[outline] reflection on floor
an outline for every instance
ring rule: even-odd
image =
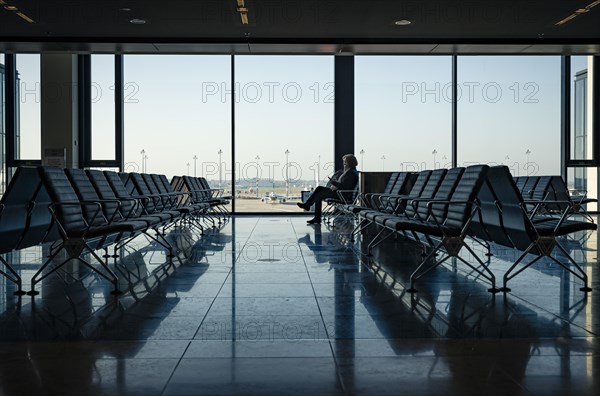
[[[15,297],[13,287],[0,279],[0,395],[50,394],[96,395],[309,394],[479,395],[484,394],[591,395],[600,392],[600,297],[596,233],[580,235],[568,244],[575,259],[585,264],[594,291],[585,298],[572,276],[543,260],[512,281],[512,293],[488,294],[486,284],[462,265],[450,263],[419,280],[419,293],[413,296],[404,292],[408,277],[420,258],[420,251],[408,242],[391,239],[376,249],[371,259],[357,253],[364,241],[350,246],[340,237],[348,227],[307,226],[301,217],[235,217],[222,228],[200,237],[180,228],[168,236],[183,252],[171,263],[163,251],[142,239],[121,254],[117,267],[128,293],[118,298],[110,295],[111,285],[84,268],[74,266],[45,280],[37,297]],[[17,264],[26,286],[47,251],[47,246],[10,254],[6,258]],[[500,277],[516,253],[495,248],[489,266]]]

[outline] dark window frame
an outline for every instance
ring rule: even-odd
[[[594,146],[591,159],[573,159],[571,155],[571,143],[572,135],[575,131],[571,127],[571,119],[575,116],[571,112],[571,101],[575,92],[571,92],[571,56],[563,56],[561,67],[561,105],[562,153],[562,162],[563,176],[566,180],[567,168],[575,168],[596,167],[600,166],[600,125],[597,124],[600,120],[598,113],[600,109],[600,103],[595,99],[600,88],[600,71],[596,69],[600,66],[599,56],[593,56],[593,74],[591,75],[593,87],[591,94],[589,92],[587,101],[592,101],[593,109],[592,141]]]
[[[20,159],[16,158],[17,150],[17,137],[16,139],[18,120],[18,104],[17,95],[18,89],[17,85],[16,54],[5,54],[5,97],[6,103],[5,112],[5,126],[6,168],[10,168],[22,166],[40,166],[43,161],[35,159]]]
[[[117,168],[122,172],[124,168],[124,118],[123,114],[124,104],[124,72],[123,55],[114,55],[115,81],[115,88],[114,92],[115,98],[115,152],[114,159],[94,159],[92,153],[92,114],[91,91],[92,80],[91,55],[80,55],[78,60],[79,92],[80,99],[78,104],[79,108],[79,167],[86,168],[92,167],[97,168]]]

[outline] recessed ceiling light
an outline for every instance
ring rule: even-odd
[[[16,12],[16,16],[17,15],[29,23],[35,23],[35,21],[28,16],[24,14],[21,12]]]
[[[398,26],[403,26],[410,25],[412,22],[409,20],[404,19],[402,20],[398,20],[393,23]]]
[[[18,7],[10,5],[5,5],[4,8],[5,10],[10,11],[17,11],[18,9]]]
[[[131,24],[140,25],[146,24],[146,20],[135,18],[133,19],[131,19],[130,22]]]
[[[558,26],[563,25],[577,17],[588,12],[593,8],[599,5],[600,5],[600,0],[596,0],[582,8],[579,8],[573,11],[573,13],[565,18],[556,23],[555,26]]]
[[[125,12],[130,12],[131,10],[131,8],[121,8],[118,10]]]

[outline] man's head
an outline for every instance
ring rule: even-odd
[[[347,169],[355,167],[358,165],[358,162],[356,158],[353,154],[347,154],[342,157],[343,163],[344,168]]]

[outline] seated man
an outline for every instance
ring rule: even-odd
[[[343,155],[343,162],[344,168],[342,173],[336,178],[331,178],[330,181],[326,187],[318,186],[304,203],[296,203],[301,208],[307,210],[314,204],[315,206],[315,217],[307,222],[309,224],[320,224],[321,222],[322,200],[329,198],[339,198],[337,191],[340,190],[354,190],[358,182],[358,171],[355,169],[358,164],[357,160],[354,155],[350,154]]]

